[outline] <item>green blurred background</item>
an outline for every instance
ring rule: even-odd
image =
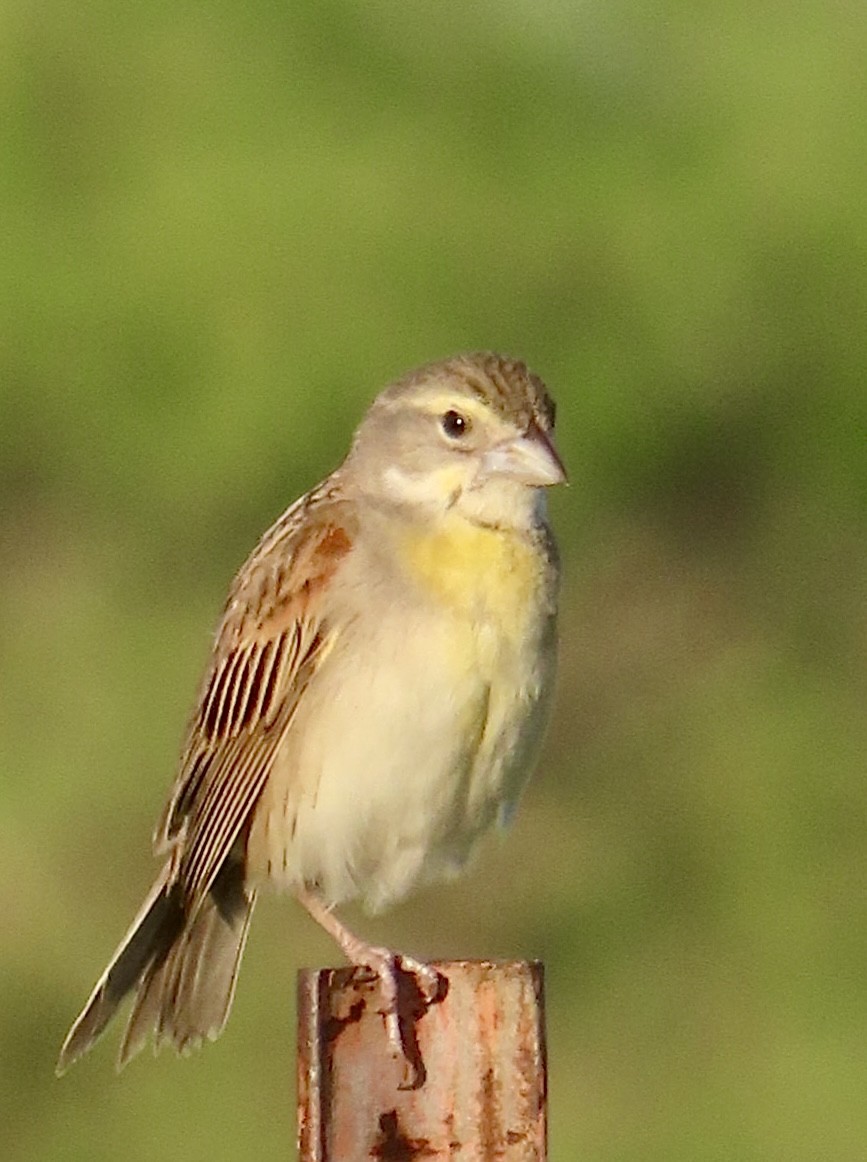
[[[865,785],[867,358],[867,15],[860,5],[540,0],[385,2],[346,0],[6,2],[0,12],[0,925],[0,1157],[18,1160],[282,1159],[292,1156],[295,969],[335,961],[334,949],[290,900],[268,900],[258,911],[232,1019],[221,1041],[188,1061],[143,1058],[115,1077],[117,1032],[61,1082],[52,1073],[59,1043],[154,874],[148,846],[227,582],[269,520],[335,464],[371,395],[406,367],[464,349],[491,347],[525,357],[558,397],[560,441],[573,481],[552,503],[566,561],[560,691],[540,770],[508,841],[492,842],[469,876],[361,925],[366,934],[425,955],[544,957],[548,973],[552,1162],[867,1158],[867,789]]]

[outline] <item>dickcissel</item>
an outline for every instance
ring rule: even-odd
[[[385,389],[370,406],[340,467],[291,506],[265,534],[232,583],[183,749],[180,768],[154,838],[163,869],[61,1048],[59,1072],[91,1048],[128,992],[136,995],[118,1058],[121,1066],[151,1037],[182,1052],[218,1035],[226,1023],[256,893],[265,884],[289,890],[336,941],[351,962],[371,968],[381,979],[389,1037],[399,1046],[396,972],[427,967],[361,940],[340,923],[332,908],[357,897],[374,910],[398,900],[414,886],[459,870],[484,832],[512,816],[540,736],[554,669],[558,562],[546,515],[544,489],[566,480],[553,440],[554,406],[543,384],[523,363],[488,353],[460,356],[416,370]]]

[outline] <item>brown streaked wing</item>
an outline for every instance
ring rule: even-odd
[[[276,718],[271,724],[262,722],[226,740],[214,753],[189,810],[179,870],[179,877],[190,911],[194,912],[211,887],[260,793],[281,743],[290,727],[298,702],[323,655],[324,638],[317,633],[312,639],[293,675],[291,695],[282,699]]]
[[[178,878],[190,913],[194,912],[206,895],[255,805],[303,692],[339,630],[323,616],[322,590],[351,546],[355,526],[347,506],[326,493],[285,514],[265,536],[234,582],[216,640],[213,658],[191,723],[181,768],[156,835],[157,850],[179,849]]]

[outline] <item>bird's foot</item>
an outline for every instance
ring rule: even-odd
[[[366,968],[378,979],[382,1000],[382,1009],[389,1046],[394,1057],[405,1062],[408,1069],[408,1078],[400,1085],[401,1089],[415,1089],[423,1085],[426,1075],[416,1033],[416,1023],[431,1005],[443,999],[447,985],[445,978],[432,966],[407,955],[396,953],[386,948],[358,943],[360,947],[351,950],[350,958],[356,964]]]
[[[312,891],[304,889],[297,892],[298,899],[316,921],[335,939],[350,962],[357,967],[365,968],[379,981],[383,1004],[382,1013],[384,1017],[389,1045],[395,1058],[404,1060],[408,1068],[409,1079],[400,1085],[402,1089],[419,1088],[425,1081],[425,1071],[414,1026],[431,1005],[444,999],[448,986],[447,980],[430,965],[386,948],[369,944],[351,932]]]

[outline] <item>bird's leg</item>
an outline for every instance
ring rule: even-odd
[[[384,1013],[389,1043],[395,1056],[403,1057],[418,1072],[418,1051],[415,1045],[408,1045],[401,1019],[400,1004],[400,973],[410,974],[415,980],[425,1008],[440,999],[443,979],[432,966],[409,956],[393,952],[385,947],[368,944],[346,927],[320,898],[306,888],[296,891],[297,898],[315,921],[332,937],[352,964],[370,969],[379,980],[384,1002]]]

